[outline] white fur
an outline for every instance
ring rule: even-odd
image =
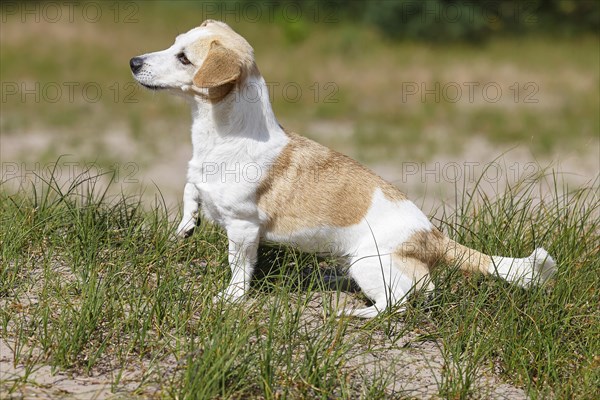
[[[556,263],[544,248],[537,248],[529,257],[523,258],[513,258],[496,256],[492,257],[492,263],[489,268],[489,273],[500,277],[509,282],[517,284],[523,287],[529,287],[535,284],[542,284],[549,280],[556,272]]]

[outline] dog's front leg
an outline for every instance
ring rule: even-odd
[[[176,231],[177,236],[183,238],[189,236],[196,226],[196,221],[200,198],[199,197],[199,192],[195,185],[189,182],[187,182],[184,189],[183,202],[183,214],[182,219]]]
[[[221,293],[220,297],[227,300],[233,301],[241,299],[246,293],[250,286],[250,282],[257,258],[257,252],[259,240],[259,226],[255,223],[247,221],[233,221],[227,228],[227,233],[229,244],[229,262],[232,274],[231,280],[229,285],[225,291]]]

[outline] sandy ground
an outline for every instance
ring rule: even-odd
[[[42,399],[111,399],[129,397],[134,393],[149,396],[155,394],[156,389],[148,385],[140,393],[135,392],[140,386],[144,373],[149,367],[138,361],[132,361],[125,370],[105,368],[95,370],[88,375],[81,374],[76,372],[55,370],[50,366],[40,363],[31,368],[25,368],[22,364],[14,365],[12,360],[14,344],[10,345],[7,341],[0,339],[0,399],[27,399],[31,398]],[[121,375],[118,385],[113,387],[113,383],[119,374]],[[25,380],[26,384],[16,384]]]
[[[20,365],[12,365],[13,344],[0,338],[0,398],[5,399],[30,398],[43,399],[112,399],[138,397],[161,397],[160,389],[151,383],[140,384],[150,365],[138,360],[133,361],[123,370],[106,366],[94,368],[88,376],[71,371],[55,371],[49,366],[41,363],[29,370]],[[384,383],[386,393],[392,398],[406,398],[427,399],[438,398],[438,387],[444,366],[444,361],[440,344],[432,340],[420,340],[420,331],[411,332],[392,344],[383,334],[369,334],[369,338],[363,337],[367,334],[360,328],[362,322],[358,320],[349,330],[346,340],[358,343],[369,343],[369,348],[357,344],[348,356],[347,371],[360,382],[369,381],[376,371],[385,371],[391,379]],[[522,389],[505,383],[491,371],[483,369],[476,383],[475,396],[479,398],[520,400],[528,398]],[[302,317],[306,325],[320,325],[323,298],[319,295],[315,295]],[[173,361],[160,363],[160,371],[176,371],[177,363]],[[351,296],[342,294],[340,301],[349,304],[355,303]],[[112,385],[117,374],[122,374],[118,385]],[[19,384],[12,389],[14,383],[26,379],[26,384]],[[168,372],[161,377],[165,378]]]

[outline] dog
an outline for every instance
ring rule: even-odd
[[[523,287],[545,282],[557,272],[555,262],[542,247],[525,258],[490,256],[455,242],[436,229],[422,211],[398,189],[352,159],[306,138],[286,130],[278,123],[269,100],[268,88],[256,65],[253,47],[223,21],[206,20],[198,27],[176,37],[174,44],[167,49],[135,57],[130,60],[130,69],[138,83],[151,90],[164,90],[184,96],[190,102],[193,120],[191,131],[193,155],[189,163],[184,191],[182,219],[176,234],[186,238],[194,228],[199,207],[204,218],[222,227],[228,236],[228,259],[232,274],[231,281],[220,297],[231,301],[240,300],[246,295],[257,259],[257,251],[260,240],[290,244],[307,252],[328,252],[343,256],[349,261],[348,273],[372,303],[371,307],[341,309],[337,314],[371,318],[392,306],[402,307],[408,295],[419,289],[433,290],[429,272],[436,264],[457,265],[461,270],[494,275]]]

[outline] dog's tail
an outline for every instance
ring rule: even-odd
[[[480,272],[497,276],[509,282],[517,284],[523,287],[529,287],[535,284],[542,284],[551,278],[557,271],[556,264],[554,260],[544,248],[536,248],[528,257],[522,258],[513,258],[497,256],[489,256],[480,252],[462,245],[445,236],[440,242],[438,249],[440,258],[443,262],[449,265],[457,265],[462,270],[470,272]]]

